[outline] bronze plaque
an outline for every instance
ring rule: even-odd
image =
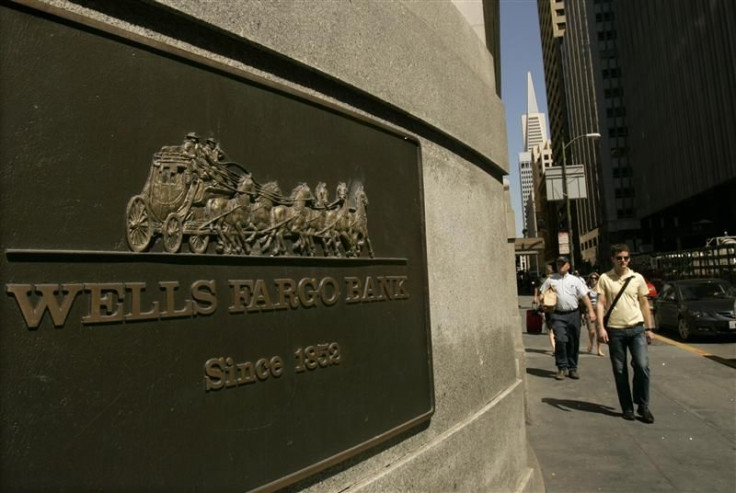
[[[0,272],[4,293],[0,307],[0,402],[1,438],[0,483],[1,489],[118,490],[268,490],[284,486],[374,445],[431,417],[433,402],[421,169],[417,141],[289,91],[212,64],[69,18],[2,3],[0,7],[0,185]]]

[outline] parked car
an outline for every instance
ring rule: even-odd
[[[736,319],[735,314],[736,290],[729,282],[718,279],[691,279],[668,282],[664,284],[654,303],[655,309],[655,321],[657,328],[677,330],[681,339],[686,340],[697,335],[736,334]]]

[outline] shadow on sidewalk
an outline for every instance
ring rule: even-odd
[[[535,376],[545,378],[552,378],[556,375],[556,371],[546,370],[547,369],[531,368],[527,367],[526,373]]]
[[[565,399],[547,398],[543,398],[542,402],[566,412],[575,411],[579,411],[595,413],[611,416],[620,417],[621,413],[610,407],[599,404],[583,401]]]
[[[705,355],[706,358],[730,367],[736,369],[736,359],[729,359],[714,355]]]
[[[543,349],[527,348],[526,347],[525,352],[530,353],[534,353],[549,354],[551,350]]]

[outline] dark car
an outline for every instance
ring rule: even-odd
[[[686,340],[694,336],[724,334],[736,334],[736,321],[735,314],[736,290],[729,282],[718,279],[691,279],[665,283],[654,303],[655,310],[655,320],[657,328],[677,330],[681,339]]]

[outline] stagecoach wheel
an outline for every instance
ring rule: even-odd
[[[210,238],[207,234],[199,235],[193,234],[188,237],[188,241],[190,249],[193,253],[202,254],[206,252],[208,247]]]
[[[140,196],[134,196],[128,203],[126,214],[127,215],[126,236],[129,246],[133,252],[141,252],[146,251],[151,241],[153,230],[147,207],[144,199]]]
[[[167,218],[163,226],[163,242],[165,250],[170,253],[177,253],[181,246],[183,238],[183,226],[181,220],[177,215],[172,213]]]

